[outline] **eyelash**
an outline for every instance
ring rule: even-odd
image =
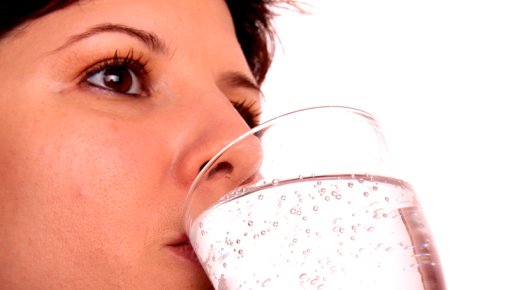
[[[133,72],[133,73],[138,79],[140,83],[142,94],[148,94],[149,82],[148,78],[149,72],[147,69],[148,60],[145,60],[143,54],[139,54],[137,58],[132,48],[126,55],[125,57],[120,57],[117,50],[115,52],[112,58],[100,61],[87,70],[82,81],[83,84],[106,90],[117,94],[137,97],[142,95],[139,94],[123,93],[94,84],[89,81],[91,77],[107,69],[117,67],[123,67]],[[249,126],[251,129],[259,124],[259,118],[262,112],[257,107],[257,102],[255,101],[249,103],[245,100],[240,102],[231,102],[234,107]]]
[[[107,69],[117,67],[125,68],[133,73],[137,77],[141,87],[142,94],[148,94],[149,86],[147,65],[148,61],[144,59],[144,54],[135,57],[135,53],[133,49],[130,49],[124,57],[120,56],[117,50],[114,52],[113,57],[99,62],[94,65],[90,68],[86,70],[85,75],[81,82],[86,85],[97,87],[117,94],[132,96],[141,96],[137,94],[124,93],[98,86],[87,81],[93,76]]]
[[[260,108],[259,110],[256,105],[256,101],[249,103],[245,99],[244,101],[238,102],[233,102],[234,107],[249,126],[251,128],[256,127],[259,123],[259,118],[261,114]]]

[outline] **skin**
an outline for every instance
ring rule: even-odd
[[[186,257],[182,245],[186,239],[182,219],[185,194],[202,165],[229,140],[249,129],[231,102],[259,102],[259,92],[256,87],[230,77],[234,73],[254,82],[236,38],[228,9],[222,0],[103,0],[82,2],[38,19],[0,42],[0,201],[0,284],[3,289],[209,289],[210,285],[200,266]],[[119,57],[124,57],[132,51],[134,58],[142,57],[147,64],[149,88],[139,95],[125,95],[93,85],[84,80],[84,72],[102,60],[112,58],[116,51]],[[75,38],[91,28],[104,23],[118,24],[153,33],[162,41],[161,47],[152,48],[137,37],[121,31],[106,31]]]

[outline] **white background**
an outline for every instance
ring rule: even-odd
[[[370,112],[380,121],[395,159],[417,191],[439,250],[448,289],[510,289],[510,233],[508,204],[510,192],[510,104],[510,2],[490,0],[430,0],[426,1],[370,0],[307,0],[303,7],[309,11],[309,15],[280,11],[282,15],[276,22],[279,38],[274,65],[263,88],[266,96],[265,118],[298,108],[315,105],[332,104],[356,107]]]

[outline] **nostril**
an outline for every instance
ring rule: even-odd
[[[203,169],[206,165],[207,165],[208,161],[205,162],[201,165],[199,169],[199,174]]]
[[[211,169],[207,175],[207,178],[211,178],[219,173],[221,173],[225,176],[231,174],[234,168],[232,164],[229,162],[221,162],[219,163]]]

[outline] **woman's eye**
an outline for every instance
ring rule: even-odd
[[[143,93],[142,87],[141,80],[134,71],[124,65],[116,65],[108,67],[99,70],[89,76],[86,81],[94,86],[106,89],[115,92],[123,94],[132,95],[139,95]]]

